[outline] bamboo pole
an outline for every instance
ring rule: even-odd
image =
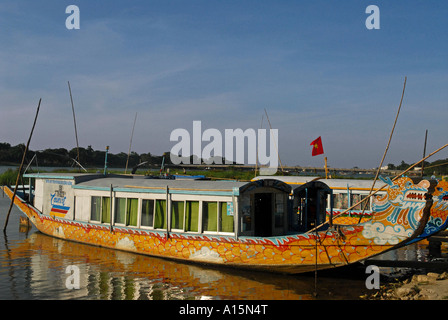
[[[325,165],[325,178],[328,179],[328,170],[327,161],[327,157],[324,157]]]
[[[279,162],[281,167],[282,173],[284,172],[282,163],[280,157],[278,150],[277,144],[276,143],[274,138],[274,146],[275,146],[278,157]],[[266,114],[269,125],[271,132],[272,135],[272,128],[267,112],[265,107],[264,111],[265,109],[265,114]],[[272,139],[275,137],[271,136]]]
[[[424,148],[423,153],[423,157],[425,157],[426,151],[427,140],[428,130],[426,130],[425,137]],[[424,162],[422,163],[421,172],[421,176],[423,179],[424,173]]]
[[[430,157],[439,152],[447,147],[448,147],[448,143],[444,145],[431,153],[427,156],[412,165],[407,169],[394,177],[392,181],[398,180],[397,179],[408,172],[416,166]],[[389,185],[385,185],[370,194],[365,198],[359,201],[353,205],[349,208],[335,215],[332,220],[340,215],[341,215],[353,209],[357,206],[365,201]],[[313,232],[324,225],[330,223],[327,221],[320,225],[306,232],[307,233]]]
[[[259,153],[258,144],[258,136],[257,139],[256,152],[256,156],[255,173],[255,177],[257,176],[258,164],[258,151]],[[260,125],[260,129],[262,129],[263,123],[263,119],[264,115],[262,115],[261,123]]]
[[[125,174],[127,173],[128,164],[131,150],[132,143],[134,131],[136,121],[137,117],[137,113],[136,112],[134,122],[132,130],[130,142],[128,154],[126,163]]]
[[[11,210],[14,203],[14,201],[16,194],[21,173],[24,163],[27,151],[28,151],[29,146],[32,136],[37,120],[38,115],[42,99],[40,99],[38,105],[34,121],[30,135],[24,151],[21,163],[16,181],[16,183],[13,195],[11,199],[11,203],[7,214],[3,231],[6,232],[6,230],[8,223]]]
[[[398,118],[402,105],[403,98],[404,96],[407,79],[407,77],[405,77],[402,94],[399,106],[391,132],[389,138],[387,145],[382,158],[379,166],[378,167],[374,180],[370,190],[369,194],[372,193],[374,187],[382,166],[387,153],[390,145],[395,128]],[[360,218],[359,221],[360,222],[362,218],[362,214],[363,214],[366,208],[367,204],[367,201],[364,205],[362,213]]]
[[[74,123],[75,135],[77,147],[77,160],[79,164],[80,162],[79,145],[78,141],[77,128],[75,115],[74,106],[71,89],[69,81],[68,82],[68,86],[70,95],[72,110]]]

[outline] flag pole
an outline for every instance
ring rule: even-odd
[[[325,176],[327,180],[328,178],[328,172],[327,161],[327,157],[324,157],[325,163]]]

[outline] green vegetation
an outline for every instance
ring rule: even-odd
[[[15,185],[17,177],[18,171],[18,169],[15,170],[9,169],[7,170],[1,174],[0,175],[0,185]]]
[[[74,159],[78,159],[78,149],[74,148],[70,150],[63,148],[58,148],[54,149],[46,149],[42,151],[36,151],[28,150],[26,156],[27,164],[36,154],[37,162],[40,167],[48,166],[57,167],[69,167],[73,165]],[[19,144],[13,147],[8,143],[0,143],[0,165],[13,165],[20,164],[22,159],[25,148],[25,144]],[[103,167],[105,159],[105,150],[101,151],[95,150],[89,145],[87,148],[79,147],[79,162],[84,167]],[[129,158],[128,168],[135,166],[141,162],[146,162],[150,165],[160,165],[164,156],[156,156],[149,153],[139,154],[131,151]],[[127,154],[123,152],[116,154],[109,152],[107,157],[108,167],[125,167],[128,158]],[[169,156],[164,162],[169,164]]]

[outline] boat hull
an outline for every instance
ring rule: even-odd
[[[211,264],[232,267],[286,273],[300,273],[343,266],[366,259],[392,249],[413,235],[409,231],[397,232],[386,238],[380,236],[373,225],[361,224],[354,226],[340,226],[336,229],[288,236],[272,237],[238,237],[201,234],[171,233],[171,232],[112,226],[70,220],[40,213],[37,209],[16,195],[14,203],[42,233],[62,239],[98,246],[153,256],[203,264]],[[12,198],[12,190],[5,187],[5,193]]]

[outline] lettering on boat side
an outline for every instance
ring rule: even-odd
[[[245,130],[239,129],[225,129],[224,135],[217,129],[210,128],[203,131],[201,121],[193,121],[193,125],[192,136],[188,130],[180,128],[173,130],[170,135],[170,140],[179,142],[171,148],[170,159],[173,164],[190,164],[191,157],[193,164],[223,164],[223,160],[227,164],[249,164],[253,165],[257,164],[257,158],[260,165],[260,174],[267,175],[272,175],[276,173],[278,168],[278,157],[277,153],[278,139],[278,129],[270,129],[268,134],[266,129],[261,129],[255,130],[251,128]],[[202,148],[202,142],[209,142],[209,143]],[[269,137],[269,149],[267,143]]]
[[[71,290],[76,289],[80,289],[80,271],[78,266],[73,265],[69,265],[68,267],[67,265],[66,272],[64,273],[69,274],[69,275],[66,280],[65,284],[67,289]]]
[[[366,279],[365,284],[367,289],[371,290],[372,289],[380,289],[380,272],[378,267],[374,265],[368,265],[366,269],[365,274],[370,274]]]
[[[216,314],[227,315],[266,315],[268,304],[226,304],[222,307],[205,306],[201,306],[186,304],[185,306],[180,307],[179,312],[180,315],[204,315],[211,318],[212,313]]]

